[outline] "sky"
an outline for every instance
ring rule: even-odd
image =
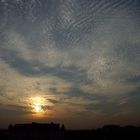
[[[16,124],[14,123],[37,122],[57,122],[61,124],[65,124],[66,128],[73,129],[84,129],[101,127],[106,124],[129,125],[140,126],[140,0],[0,0],[0,128],[7,127],[9,123]]]

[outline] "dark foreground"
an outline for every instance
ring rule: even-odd
[[[123,127],[118,126],[114,125],[107,125],[101,128],[94,130],[65,130],[64,124],[63,126],[62,124],[61,128],[59,124],[56,124],[52,123],[48,124],[30,123],[32,124],[17,124],[13,126],[11,125],[10,124],[8,130],[0,130],[0,139],[3,140],[140,140],[140,127],[127,126]]]

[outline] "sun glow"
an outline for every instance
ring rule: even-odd
[[[34,107],[35,112],[41,112],[42,110],[41,105],[39,104],[35,104]]]
[[[52,107],[55,105],[49,100],[54,98],[51,96],[42,95],[38,95],[36,96],[32,96],[27,98],[28,109],[31,113],[32,117],[39,119],[38,118],[46,117],[47,116],[45,115],[50,116],[51,112],[52,112],[51,107]]]
[[[44,99],[45,98],[39,97],[38,97],[31,98],[32,102],[31,100],[32,104],[32,111],[36,113],[42,113],[46,111],[45,109],[46,103]]]

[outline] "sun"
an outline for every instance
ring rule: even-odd
[[[32,107],[34,107],[34,111],[37,112],[41,112],[42,110],[42,108],[40,104],[36,104]]]
[[[27,101],[28,105],[28,109],[32,114],[33,115],[38,116],[36,117],[41,117],[47,115],[45,114],[49,115],[47,114],[51,113],[51,110],[48,108],[53,106],[53,102],[52,104],[48,99],[49,99],[51,98],[41,95],[43,96],[39,95],[38,96],[34,96],[28,97]]]
[[[43,107],[45,104],[44,99],[40,97],[33,97],[31,100],[32,107],[32,111],[36,113],[41,113],[45,112],[44,108]]]

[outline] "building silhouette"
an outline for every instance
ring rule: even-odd
[[[12,125],[10,124],[7,130],[0,130],[0,139],[3,140],[139,140],[140,138],[140,127],[138,127],[130,126],[130,125],[122,127],[117,125],[106,125],[101,128],[96,129],[84,130],[66,130],[64,125],[62,125],[54,123],[39,123],[31,122],[33,123],[18,124]]]
[[[64,126],[63,124],[61,128],[60,125],[61,124],[49,123],[39,123],[31,122],[33,123],[21,124],[9,125],[9,130],[11,139],[15,140],[17,139],[26,140],[30,139],[37,140],[42,140],[46,139],[51,140],[63,139],[64,135],[64,130],[65,132]]]

